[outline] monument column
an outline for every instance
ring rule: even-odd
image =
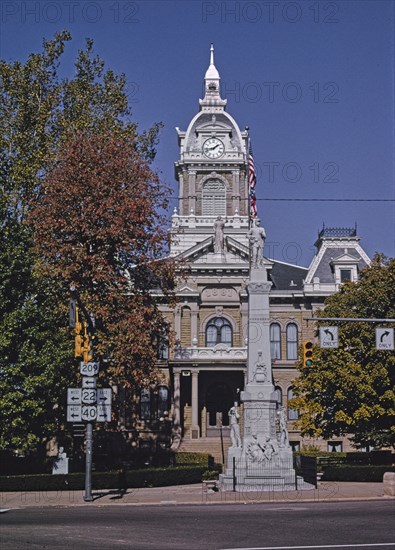
[[[265,230],[259,226],[259,220],[254,220],[254,225],[248,233],[251,257],[250,279],[246,287],[248,295],[248,313],[247,382],[240,396],[244,410],[244,421],[242,445],[233,445],[229,449],[226,473],[220,477],[222,488],[227,491],[234,487],[235,473],[238,490],[256,490],[256,487],[275,487],[279,489],[288,485],[295,486],[295,472],[293,468],[292,451],[289,444],[284,412],[280,410],[280,434],[276,434],[276,411],[277,405],[272,378],[270,339],[269,295],[272,284],[268,277],[268,272],[271,268],[271,262],[262,256],[265,239]]]

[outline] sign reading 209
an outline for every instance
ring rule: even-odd
[[[97,362],[89,362],[87,363],[81,362],[80,367],[80,373],[85,376],[94,376],[98,374],[99,370],[99,363]]]

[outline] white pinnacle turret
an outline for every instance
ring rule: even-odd
[[[220,78],[219,74],[214,64],[214,49],[213,44],[211,44],[210,53],[210,63],[209,67],[206,72],[205,77],[206,85],[208,80],[210,81],[214,81],[214,80],[219,82]]]
[[[220,78],[219,73],[214,63],[214,47],[211,43],[210,52],[210,64],[205,74],[205,96],[203,100],[200,100],[200,104],[203,108],[209,106],[211,108],[215,106],[220,108],[222,111],[226,104],[226,100],[222,100],[220,94]]]

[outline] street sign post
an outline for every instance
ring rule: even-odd
[[[319,331],[320,335],[320,348],[327,348],[331,349],[338,348],[338,326],[331,326],[329,327],[320,327]]]
[[[394,350],[394,328],[376,328],[376,350]]]

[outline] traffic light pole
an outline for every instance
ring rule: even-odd
[[[93,444],[93,426],[92,422],[87,422],[86,429],[86,446],[85,450],[86,456],[85,481],[85,488],[84,501],[89,502],[93,501],[92,490],[92,466]]]
[[[339,322],[337,321],[350,322],[360,322],[381,323],[391,323],[395,322],[395,319],[391,319],[367,318],[360,318],[328,317],[311,317],[303,319],[307,322],[312,321],[334,321]]]
[[[93,501],[92,490],[92,473],[93,451],[93,423],[89,420],[86,425],[85,454],[85,488],[84,501],[89,502]],[[89,338],[89,342],[92,339],[95,326],[94,325],[94,320],[86,309],[79,296],[79,295],[74,286],[70,286],[71,295],[70,304],[70,326],[76,328],[78,321],[78,308],[80,308],[84,314],[87,324],[88,322]],[[84,357],[84,360],[93,360],[93,357]],[[84,324],[84,329],[86,332],[86,324]]]

